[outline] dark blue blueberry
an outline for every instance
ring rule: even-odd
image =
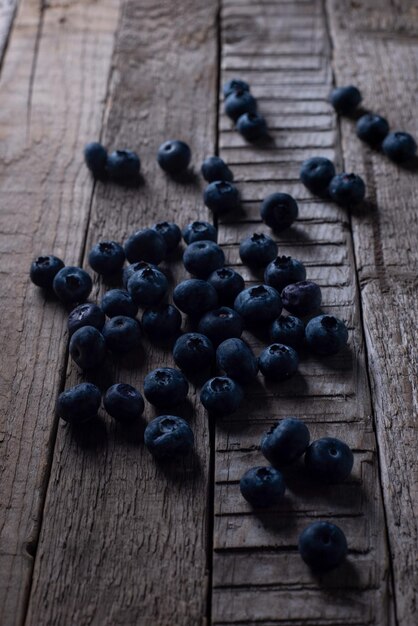
[[[103,331],[107,347],[114,353],[124,354],[136,349],[140,346],[141,328],[138,320],[124,316],[117,316],[106,321]]]
[[[371,113],[368,113],[359,118],[356,125],[356,132],[358,137],[363,141],[373,146],[380,145],[389,132],[389,125],[386,119],[379,115]]]
[[[216,181],[224,181],[233,182],[233,175],[231,171],[224,161],[220,157],[216,156],[211,156],[206,159],[203,163],[201,167],[201,171],[204,179],[210,183]]]
[[[145,444],[151,454],[157,459],[168,459],[170,458],[184,456],[191,452],[194,444],[194,437],[193,432],[187,422],[179,416],[163,415],[152,420],[145,429],[144,438]]]
[[[220,305],[233,305],[236,297],[245,287],[245,283],[243,278],[239,273],[232,269],[223,267],[223,268],[217,270],[210,275],[207,280],[215,289],[218,295]]]
[[[281,472],[272,467],[254,467],[247,471],[242,477],[240,481],[240,490],[243,497],[255,508],[268,508],[279,504],[282,500],[284,496],[286,488],[284,478]]]
[[[152,228],[158,233],[162,236],[166,244],[166,248],[168,253],[172,253],[177,247],[181,240],[181,231],[177,224],[165,221],[156,223]]]
[[[383,151],[392,161],[401,163],[413,159],[417,151],[417,145],[415,139],[409,133],[396,131],[388,134],[382,144]]]
[[[240,337],[244,329],[244,322],[240,315],[233,309],[226,307],[221,307],[208,312],[201,318],[198,327],[199,332],[208,337],[215,346],[232,337]]]
[[[363,179],[358,175],[351,173],[342,173],[335,176],[331,181],[329,185],[329,194],[331,199],[341,206],[346,207],[357,205],[362,202],[365,196],[366,188]]]
[[[251,267],[259,268],[264,267],[276,257],[278,250],[276,242],[270,237],[262,233],[254,233],[253,235],[246,238],[241,242],[239,250],[240,257],[243,263]]]
[[[70,337],[77,329],[86,326],[91,326],[96,328],[101,331],[105,323],[105,315],[101,308],[97,305],[92,303],[84,303],[73,309],[69,315],[67,325]]]
[[[264,137],[267,135],[267,124],[265,118],[257,112],[246,112],[238,118],[236,127],[239,133],[248,141],[255,141]]]
[[[90,252],[88,257],[88,261],[93,270],[102,275],[106,275],[114,273],[122,269],[125,259],[125,253],[123,247],[115,241],[102,241],[95,245]]]
[[[84,149],[84,155],[85,163],[95,179],[104,179],[106,174],[106,168],[108,155],[106,149],[99,142],[91,142],[86,145]]]
[[[117,316],[125,316],[135,318],[138,312],[138,306],[137,306],[128,292],[121,289],[114,289],[106,292],[103,296],[101,303],[101,308],[107,316],[111,318]]]
[[[70,354],[75,363],[83,370],[95,368],[101,365],[105,358],[106,352],[106,346],[104,337],[101,332],[94,327],[90,326],[83,326],[74,332],[71,337],[69,347]]]
[[[232,79],[228,81],[223,85],[223,95],[225,99],[230,95],[236,91],[240,90],[241,91],[250,91],[250,87],[248,83],[240,79]]]
[[[212,343],[206,336],[199,333],[186,333],[178,338],[173,349],[173,355],[176,365],[187,374],[191,374],[195,375],[201,372],[208,370],[211,366],[214,360],[215,354],[214,348]]]
[[[214,181],[208,185],[204,191],[204,200],[205,204],[212,212],[215,216],[221,216],[238,208],[240,204],[239,194],[237,188],[231,183],[227,181]]]
[[[178,140],[170,140],[163,143],[159,148],[157,155],[157,161],[161,168],[166,172],[172,175],[176,175],[185,171],[189,165],[191,160],[191,151],[189,147],[185,142]]]
[[[185,267],[188,272],[200,278],[206,278],[214,271],[224,266],[225,262],[225,257],[222,248],[212,241],[199,241],[189,244],[183,253],[183,262]]]
[[[315,157],[305,160],[303,163],[300,170],[300,181],[313,193],[320,196],[327,195],[329,183],[336,173],[334,165],[329,159],[322,157]]]
[[[260,209],[260,214],[263,221],[275,232],[279,232],[291,226],[291,224],[298,218],[298,206],[293,197],[285,193],[274,193],[265,198],[262,203]]]
[[[127,288],[133,300],[137,305],[144,306],[151,306],[158,305],[165,296],[169,287],[168,281],[164,273],[157,269],[151,267],[147,267],[136,272],[129,278]]]
[[[67,422],[74,424],[81,423],[97,416],[98,411],[101,403],[101,394],[99,389],[96,385],[89,383],[82,383],[66,390],[59,395],[57,402],[57,412],[60,418]]]
[[[54,279],[57,273],[64,268],[64,262],[60,259],[52,255],[44,255],[36,258],[32,263],[30,269],[30,278],[33,283],[39,287],[47,289],[52,288]]]
[[[174,304],[184,313],[192,317],[199,317],[208,311],[215,308],[218,303],[218,298],[214,287],[204,280],[196,279],[189,279],[178,284],[173,291],[173,296]]]
[[[127,260],[131,263],[134,263],[138,261],[143,261],[157,265],[163,261],[167,253],[167,249],[165,241],[161,234],[151,228],[144,228],[144,229],[137,231],[130,236],[125,243],[124,247]]]
[[[216,353],[216,359],[218,368],[224,372],[229,377],[242,384],[248,384],[256,378],[258,371],[258,361],[249,346],[242,340],[238,338],[231,338],[222,342],[218,347]]]
[[[292,348],[283,344],[274,343],[263,350],[259,357],[259,368],[264,377],[270,380],[276,381],[280,381],[288,378],[296,372],[299,364],[299,358],[297,352]]]
[[[189,386],[187,381],[182,372],[174,368],[167,367],[156,369],[147,374],[144,380],[144,393],[147,400],[156,407],[161,408],[176,406],[184,401],[187,397]]]
[[[302,262],[291,257],[282,255],[284,256],[279,256],[268,265],[265,271],[264,278],[266,284],[270,285],[280,292],[284,289],[287,285],[305,280],[306,276],[306,269]]]
[[[234,302],[234,307],[247,323],[255,325],[259,325],[271,322],[280,315],[282,308],[282,301],[278,292],[272,287],[268,285],[264,285],[260,284],[246,289],[240,292]]]
[[[283,306],[288,312],[299,317],[303,317],[311,314],[319,310],[322,302],[322,296],[320,287],[314,282],[305,280],[292,284],[287,285],[282,291],[281,294]]]
[[[341,350],[347,343],[348,339],[348,331],[344,322],[333,316],[329,315],[320,315],[310,320],[307,325],[305,330],[306,336],[306,341],[311,351],[319,355],[330,355],[335,354]]]
[[[121,184],[132,184],[138,182],[140,167],[140,160],[138,156],[135,152],[128,150],[116,150],[109,155],[107,161],[107,172],[111,180]]]
[[[142,318],[142,326],[144,331],[152,342],[158,344],[165,345],[169,344],[179,335],[181,327],[182,319],[181,315],[177,308],[170,304],[164,304],[159,306],[148,308],[144,311]]]
[[[270,336],[273,342],[287,345],[297,350],[303,347],[305,340],[305,327],[303,322],[299,318],[289,315],[288,316],[280,315],[273,323],[271,327]]]
[[[157,265],[143,261],[139,261],[129,265],[123,269],[123,274],[122,278],[123,284],[126,289],[130,277],[136,272],[143,269],[148,268],[158,269]]]
[[[53,280],[53,289],[55,293],[61,301],[67,304],[74,304],[84,302],[89,295],[92,289],[92,280],[88,273],[79,267],[67,266],[60,270],[55,276]]]
[[[256,113],[257,109],[257,100],[251,95],[249,91],[240,89],[235,90],[226,98],[224,108],[226,115],[232,119],[235,123],[244,113]]]
[[[138,418],[144,413],[144,401],[140,392],[135,388],[129,384],[117,383],[108,388],[104,397],[104,407],[108,414],[116,420],[122,422],[128,422]]]
[[[342,530],[337,526],[329,522],[323,521],[317,521],[312,523],[304,529],[299,538],[298,546],[301,557],[312,570],[320,572],[324,572],[335,568],[345,559],[348,549],[346,538]]]
[[[274,466],[280,467],[291,464],[304,454],[309,445],[310,438],[310,434],[308,429],[304,422],[294,417],[289,417],[279,421],[262,437],[261,444],[261,451],[268,461]]]
[[[346,443],[336,438],[328,437],[324,437],[311,443],[306,452],[305,457],[305,465],[309,474],[319,481],[325,483],[341,483],[350,475],[353,465],[354,459],[352,451]]]
[[[183,229],[182,233],[184,241],[188,244],[193,243],[197,241],[208,240],[216,242],[217,240],[217,229],[211,224],[207,222],[203,221],[195,221],[190,223]]]
[[[354,112],[362,100],[361,92],[354,86],[350,85],[351,86],[339,87],[335,88],[331,93],[329,97],[329,101],[337,113],[344,115],[350,115]]]
[[[200,399],[207,412],[215,414],[224,415],[234,413],[238,408],[244,397],[242,388],[233,380],[227,377],[216,377],[207,381],[202,387],[200,395]]]

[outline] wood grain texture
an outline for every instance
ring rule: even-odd
[[[359,172],[366,179],[368,203],[363,212],[352,213],[352,223],[356,263],[358,268],[371,383],[390,545],[393,562],[398,623],[407,626],[416,624],[418,619],[418,565],[415,557],[418,531],[417,397],[417,371],[418,363],[417,342],[418,268],[417,167],[401,168],[392,163],[381,154],[368,148],[355,137],[353,121],[341,120],[343,159],[346,170]],[[418,16],[416,4],[408,2],[393,3],[360,0],[355,7],[349,2],[328,2],[334,48],[334,66],[337,84],[344,84],[354,80],[362,92],[365,107],[386,116],[393,130],[405,130],[417,137],[416,94],[418,78]]]
[[[36,562],[27,624],[109,625],[122,624],[143,625],[202,624],[206,622],[208,582],[207,542],[208,524],[209,437],[206,418],[195,389],[191,387],[187,406],[179,411],[189,420],[196,437],[196,454],[183,463],[168,467],[157,465],[142,443],[143,422],[134,432],[117,429],[103,414],[92,435],[98,444],[91,449],[84,445],[90,433],[82,433],[81,441],[63,425],[59,427]],[[96,185],[87,237],[86,250],[103,237],[123,240],[132,232],[161,220],[174,220],[183,226],[194,219],[208,217],[201,199],[202,190],[197,174],[201,161],[214,150],[217,96],[216,2],[188,0],[178,4],[126,1],[123,5],[113,65],[109,107],[103,135],[104,143],[111,149],[126,146],[137,150],[141,157],[144,182],[137,190],[108,185]],[[104,389],[112,382],[126,381],[142,389],[145,374],[158,366],[173,365],[170,352],[153,347],[144,340],[142,353],[127,359],[116,360],[97,378]],[[157,147],[167,138],[182,138],[191,145],[195,172],[187,183],[174,182],[162,172],[156,162]],[[179,256],[165,267],[175,283],[186,275]],[[66,381],[67,388],[82,378],[70,364]],[[103,291],[102,281],[95,281],[93,297],[99,297]],[[156,414],[148,404],[144,418],[148,421]]]

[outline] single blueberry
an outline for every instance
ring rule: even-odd
[[[241,89],[235,90],[226,98],[224,108],[226,115],[232,119],[235,123],[244,113],[257,113],[257,100],[251,95],[249,91]]]
[[[144,380],[144,393],[147,400],[156,407],[161,408],[176,406],[184,401],[187,397],[189,386],[187,381],[182,372],[174,368],[166,367],[155,369],[147,374]]]
[[[109,155],[107,161],[107,172],[111,180],[120,184],[132,184],[138,181],[140,169],[140,161],[139,157],[135,152],[128,150],[116,150]]]
[[[240,79],[232,79],[228,81],[223,85],[223,95],[225,99],[230,95],[236,91],[250,91],[250,87],[248,83]]]
[[[192,317],[199,317],[208,311],[216,307],[218,303],[218,299],[216,291],[213,286],[204,280],[196,279],[189,279],[178,284],[173,291],[173,296],[174,304],[183,312]]]
[[[240,244],[239,251],[240,257],[243,263],[251,267],[258,268],[264,267],[276,257],[278,250],[276,242],[270,237],[262,233],[254,233],[254,234],[244,239]]]
[[[106,168],[108,155],[106,150],[103,145],[98,142],[91,142],[86,145],[84,149],[84,155],[85,163],[95,179],[104,179],[106,175]]]
[[[237,121],[236,127],[239,133],[248,141],[255,141],[267,136],[267,124],[265,118],[257,112],[247,112],[240,116]]]
[[[210,183],[216,181],[224,181],[233,182],[233,175],[231,171],[224,161],[220,157],[216,156],[211,156],[206,159],[201,166],[201,170],[203,177],[206,181]]]
[[[125,243],[124,246],[126,257],[130,264],[139,261],[143,261],[157,265],[163,261],[167,253],[167,249],[165,241],[162,235],[152,228],[144,228],[144,229],[137,231],[130,236]]]
[[[77,329],[86,326],[90,326],[94,327],[98,330],[101,331],[105,323],[105,314],[99,306],[93,303],[85,303],[78,306],[71,311],[68,318],[67,325],[70,337]]]
[[[382,144],[383,151],[389,158],[395,162],[401,163],[413,159],[417,151],[417,144],[414,138],[409,133],[396,131],[388,134]]]
[[[218,368],[222,371],[229,377],[244,385],[249,383],[256,378],[258,371],[258,360],[249,347],[244,341],[238,338],[231,338],[222,342],[218,347],[216,351],[216,359]]]
[[[226,377],[216,377],[207,381],[202,387],[200,395],[200,399],[207,412],[215,414],[224,415],[234,413],[238,408],[244,397],[242,388],[233,379]]]
[[[123,269],[122,281],[126,290],[129,279],[136,272],[143,269],[148,268],[158,269],[157,265],[143,261],[139,261],[129,265]]]
[[[324,572],[335,568],[345,559],[348,549],[346,538],[342,530],[337,526],[329,522],[323,521],[317,521],[312,523],[304,529],[299,538],[298,546],[301,557],[310,568],[319,572]]]
[[[274,287],[277,291],[281,292],[287,285],[305,280],[306,276],[306,269],[302,262],[291,257],[282,255],[273,260],[267,267],[264,274],[265,283]]]
[[[239,194],[237,188],[231,183],[227,181],[214,181],[207,186],[203,196],[205,205],[211,210],[214,215],[221,216],[238,208],[240,204]]]
[[[156,223],[152,228],[158,233],[162,236],[166,244],[166,248],[168,253],[172,253],[177,247],[181,240],[181,231],[179,227],[174,223],[165,221]]]
[[[320,315],[310,320],[305,329],[307,346],[316,354],[323,355],[330,355],[335,354],[341,350],[347,343],[348,339],[348,332],[346,326],[342,320],[330,315]]]
[[[55,276],[53,280],[53,289],[55,293],[61,301],[67,304],[74,304],[84,302],[89,295],[92,289],[92,280],[88,273],[79,267],[68,266],[61,269]]]
[[[116,420],[122,422],[128,422],[138,418],[144,413],[144,401],[140,392],[135,388],[129,384],[121,383],[117,383],[108,388],[104,397],[104,407],[108,414]]]
[[[122,269],[125,259],[125,253],[123,247],[115,241],[101,241],[92,248],[88,257],[88,261],[93,270],[102,275],[106,275],[114,273]]]
[[[186,421],[179,416],[163,415],[152,420],[145,429],[144,440],[146,447],[155,458],[160,460],[184,456],[192,450],[194,443],[194,436],[190,427]]]
[[[211,224],[207,222],[203,221],[195,221],[190,223],[183,229],[182,233],[184,241],[188,244],[193,243],[197,241],[208,240],[216,242],[217,240],[217,229]]]
[[[283,344],[291,347],[297,350],[303,347],[305,340],[305,327],[303,322],[299,318],[289,315],[280,315],[272,324],[270,331],[270,336],[273,342]]]
[[[262,437],[261,444],[261,451],[268,461],[274,466],[280,467],[291,464],[304,454],[309,445],[310,438],[310,434],[306,425],[303,421],[293,417],[289,417],[279,421]]]
[[[356,134],[361,140],[373,146],[380,145],[389,132],[389,125],[386,119],[379,115],[368,113],[359,118],[356,125]]]
[[[186,333],[178,338],[173,349],[173,355],[176,365],[187,374],[195,375],[197,373],[206,371],[211,367],[214,360],[215,354],[214,348],[212,343],[206,336],[199,333]]]
[[[283,306],[288,312],[299,317],[309,315],[319,310],[322,300],[321,288],[314,282],[305,280],[292,284],[287,285],[282,291],[281,294]]]
[[[79,424],[97,416],[98,411],[101,403],[101,394],[99,389],[96,385],[89,383],[82,383],[66,390],[59,395],[57,402],[57,413],[62,420],[74,424]]]
[[[350,85],[351,86],[338,87],[333,89],[329,97],[329,101],[337,113],[344,115],[352,115],[362,100],[361,94],[357,87]]]
[[[272,467],[254,467],[247,471],[242,477],[240,481],[240,490],[243,497],[255,508],[266,508],[274,506],[280,503],[284,496],[286,488],[284,478],[281,472]]]
[[[225,262],[225,256],[223,250],[217,243],[207,240],[209,241],[199,241],[189,244],[185,250],[183,256],[183,264],[188,272],[200,278],[206,278],[214,271],[224,266]]]
[[[283,344],[274,343],[263,350],[259,357],[259,368],[264,377],[270,380],[277,381],[285,380],[294,374],[298,368],[299,362],[298,353],[292,348]]]
[[[240,337],[244,329],[244,322],[240,315],[233,309],[226,307],[221,307],[214,310],[207,312],[201,319],[198,325],[198,329],[200,333],[207,336],[212,342],[216,346],[228,339],[234,337]]]
[[[131,296],[128,292],[121,289],[113,289],[106,292],[103,296],[101,302],[101,308],[108,317],[125,316],[135,318],[138,312],[138,307],[133,300]]]
[[[141,328],[138,320],[130,317],[122,316],[117,316],[107,320],[103,329],[103,334],[106,342],[106,346],[114,353],[124,354],[136,349],[140,346]]]
[[[236,298],[233,306],[249,325],[261,325],[272,321],[281,314],[282,306],[282,301],[278,292],[272,287],[268,285],[259,285],[250,287],[240,292]]]
[[[218,295],[219,303],[222,305],[233,305],[236,297],[245,288],[245,282],[241,274],[230,268],[223,267],[214,271],[208,278],[207,280],[215,289]]]
[[[329,183],[336,173],[334,165],[329,159],[322,157],[313,157],[303,161],[300,171],[300,181],[313,193],[320,196],[327,195]]]
[[[136,272],[129,278],[127,287],[133,301],[140,306],[151,306],[158,305],[168,292],[169,285],[165,274],[156,268],[147,267]]]
[[[105,358],[106,352],[106,346],[104,337],[100,331],[91,326],[83,326],[74,332],[70,339],[69,348],[70,355],[76,364],[83,370],[93,369],[101,365]]]
[[[177,175],[185,171],[189,165],[191,160],[191,151],[189,147],[185,142],[177,140],[170,140],[163,143],[159,148],[157,155],[157,161],[161,168],[166,172],[172,175]]]
[[[298,218],[298,206],[293,197],[285,193],[273,193],[264,199],[260,208],[260,214],[263,221],[275,232],[279,232],[289,227]]]
[[[165,304],[145,309],[142,317],[142,325],[143,329],[150,341],[156,344],[165,345],[169,344],[179,335],[181,327],[182,319],[181,315],[177,308],[170,304]]]
[[[52,288],[54,278],[59,271],[65,267],[62,260],[52,255],[43,255],[36,258],[32,263],[30,269],[30,279],[36,286],[47,289]]]
[[[306,452],[305,457],[305,465],[309,474],[319,481],[325,483],[341,483],[350,475],[354,461],[353,453],[346,443],[336,438],[328,437],[324,437],[311,443]]]
[[[332,200],[344,207],[356,206],[364,200],[366,189],[363,179],[358,175],[351,173],[342,173],[334,176],[329,185],[329,194]]]

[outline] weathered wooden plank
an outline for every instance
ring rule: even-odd
[[[7,44],[13,24],[14,19],[17,9],[18,4],[18,0],[0,0],[0,68],[2,63]]]

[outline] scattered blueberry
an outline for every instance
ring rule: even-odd
[[[207,222],[203,221],[195,221],[190,223],[183,229],[182,233],[184,241],[188,244],[203,240],[208,241],[208,240],[216,242],[217,240],[217,229],[211,224]]]
[[[199,333],[186,333],[178,338],[173,349],[173,355],[176,365],[187,374],[195,374],[209,369],[214,361],[215,353],[213,345],[211,341],[206,336]]]
[[[303,322],[299,318],[289,315],[288,316],[280,315],[272,324],[270,332],[271,339],[276,343],[284,344],[297,350],[303,347],[305,340],[305,327]]]
[[[204,191],[204,200],[205,204],[212,212],[215,216],[221,216],[238,208],[240,204],[238,189],[231,183],[227,181],[214,181],[208,185]]]
[[[261,372],[267,379],[271,380],[280,381],[288,378],[296,372],[299,364],[299,358],[297,353],[292,347],[276,343],[269,346],[263,350],[259,357],[259,367]]]
[[[287,285],[305,280],[306,276],[306,269],[302,262],[291,257],[282,255],[270,262],[265,271],[264,276],[265,283],[273,287],[278,291],[281,292]]]
[[[279,232],[289,227],[298,218],[298,206],[293,197],[285,193],[274,193],[265,198],[261,204],[260,213],[262,219],[274,232]]]
[[[201,166],[201,170],[203,177],[206,181],[210,183],[216,181],[224,181],[233,182],[233,175],[231,171],[224,161],[220,157],[216,156],[211,156],[206,159]]]
[[[141,328],[138,320],[124,316],[117,316],[106,321],[103,332],[107,347],[113,352],[122,354],[127,353],[138,348],[140,344],[141,332]]]
[[[162,236],[166,244],[166,248],[168,253],[172,253],[177,247],[181,240],[181,231],[179,227],[174,223],[169,222],[165,221],[156,223],[152,228],[158,233]]]
[[[285,482],[282,473],[273,467],[254,467],[247,471],[242,477],[240,481],[240,490],[243,497],[255,508],[265,508],[274,506],[280,503],[284,496],[286,488]]]
[[[44,255],[36,258],[32,263],[30,269],[30,279],[36,286],[47,289],[52,288],[54,278],[59,271],[64,268],[64,262],[60,259],[52,255]]]
[[[233,309],[226,307],[221,307],[206,313],[201,319],[198,325],[199,332],[208,337],[215,346],[229,338],[236,337],[240,337],[244,328],[243,318]]]
[[[131,263],[134,263],[138,261],[143,261],[157,265],[163,261],[167,252],[166,244],[163,236],[155,230],[151,228],[144,228],[144,229],[137,231],[130,236],[125,243],[124,247],[127,260]]]
[[[101,179],[105,178],[107,161],[108,156],[107,151],[99,142],[91,142],[86,145],[84,149],[84,155],[85,163],[95,179]]]
[[[401,163],[413,159],[417,151],[417,145],[415,139],[407,132],[397,132],[389,133],[384,140],[382,145],[383,151],[389,158],[395,162]]]
[[[84,422],[92,418],[96,417],[101,403],[101,394],[99,389],[96,385],[89,383],[82,383],[66,390],[59,395],[57,402],[57,412],[60,418],[69,423],[76,424]]]
[[[238,118],[236,127],[239,133],[248,141],[255,141],[267,135],[267,124],[265,118],[257,112],[246,112]]]
[[[157,459],[168,459],[174,457],[184,456],[192,450],[194,443],[194,436],[190,427],[186,421],[179,416],[163,415],[152,420],[145,429],[144,437],[145,445],[153,456]]]
[[[329,96],[329,101],[337,113],[344,115],[350,115],[354,112],[362,100],[361,92],[354,86],[350,85],[351,86],[339,87],[334,89]]]
[[[170,304],[163,304],[163,305],[147,308],[144,312],[142,318],[142,326],[144,331],[152,342],[158,344],[166,345],[170,343],[179,335],[182,321],[181,315],[177,308]]]
[[[135,388],[129,384],[121,383],[117,383],[108,388],[104,397],[104,407],[107,413],[116,420],[122,422],[128,422],[138,418],[144,413],[144,401],[140,392]]]
[[[282,308],[282,301],[278,292],[272,287],[268,285],[264,285],[260,284],[246,289],[240,292],[236,298],[234,303],[234,307],[247,323],[256,325],[260,325],[267,322],[271,322],[280,315]]]
[[[55,293],[61,301],[67,304],[73,304],[80,303],[86,300],[92,289],[92,280],[88,273],[82,269],[78,267],[67,266],[60,270],[55,276],[53,280],[53,289]]]
[[[236,91],[250,91],[250,87],[247,82],[240,79],[231,79],[223,85],[223,93],[225,100],[229,96]]]
[[[224,266],[225,262],[225,258],[223,250],[217,243],[207,240],[209,241],[199,241],[189,244],[185,250],[183,256],[183,262],[185,267],[188,272],[200,278],[206,278],[214,271]]]
[[[348,332],[346,326],[342,320],[330,315],[320,315],[310,320],[306,327],[306,340],[309,347],[314,353],[321,355],[330,355],[335,354],[341,350],[347,343],[348,339]]]
[[[336,173],[334,165],[329,159],[322,157],[314,157],[308,159],[303,162],[300,171],[300,178],[302,183],[313,193],[320,196],[326,195],[328,191],[328,187],[330,182]]]
[[[299,317],[309,315],[319,310],[322,300],[321,288],[314,282],[307,280],[288,285],[282,290],[281,295],[283,303],[283,307],[290,313]]]
[[[187,170],[191,160],[191,151],[189,147],[185,142],[178,140],[170,140],[163,143],[159,148],[157,158],[158,163],[163,170],[169,174],[173,175],[177,175]]]
[[[138,156],[135,152],[128,150],[116,150],[109,155],[107,161],[107,172],[111,180],[121,184],[132,184],[137,182],[138,180],[140,168],[140,160]]]
[[[216,270],[207,279],[210,284],[214,287],[218,295],[219,303],[222,305],[233,305],[236,297],[245,288],[245,283],[243,278],[239,273],[232,269],[223,267],[223,268]]]
[[[92,303],[85,303],[78,306],[71,311],[69,315],[67,325],[70,337],[77,329],[86,326],[90,326],[94,327],[98,330],[101,331],[105,323],[105,315],[101,308],[97,305]]]
[[[352,451],[346,443],[336,438],[328,437],[324,437],[313,442],[308,448],[305,455],[305,465],[309,474],[319,481],[325,483],[341,483],[350,475],[353,465],[354,459]]]
[[[233,380],[227,377],[216,377],[207,381],[202,387],[200,397],[202,404],[209,413],[224,415],[234,413],[238,408],[242,401],[244,396],[242,388]]]
[[[236,89],[226,98],[224,108],[226,115],[232,119],[235,123],[244,113],[256,113],[257,109],[257,103],[254,97],[250,93],[249,91],[241,89]]]
[[[199,317],[208,311],[216,307],[218,303],[218,299],[216,291],[213,286],[204,280],[196,279],[189,279],[178,284],[173,291],[173,296],[174,304],[183,312],[192,317]]]
[[[105,360],[106,350],[105,339],[101,332],[94,327],[90,326],[83,326],[74,332],[70,339],[69,350],[71,356],[74,361],[82,370],[86,370],[98,367]]]
[[[278,250],[276,242],[270,237],[262,233],[254,233],[253,235],[246,238],[241,242],[239,249],[240,257],[243,263],[251,267],[264,267],[276,257]]]
[[[93,270],[102,275],[106,275],[114,273],[122,269],[125,259],[125,253],[123,247],[115,241],[102,241],[95,245],[90,252],[88,257],[88,261]]]
[[[329,185],[329,195],[336,203],[344,207],[356,206],[364,200],[366,188],[363,179],[358,175],[351,173],[342,173],[335,176],[331,181]]]
[[[157,265],[143,261],[139,261],[128,265],[128,266],[123,269],[123,274],[122,278],[123,284],[126,289],[130,277],[136,272],[143,269],[148,268],[158,269]]]
[[[389,132],[389,125],[386,119],[376,114],[368,113],[359,118],[356,125],[356,134],[361,140],[373,146],[380,145]]]
[[[244,341],[238,338],[231,338],[222,342],[218,347],[216,353],[217,366],[221,370],[229,377],[242,384],[248,384],[256,378],[258,371],[258,360],[249,347]]]
[[[169,287],[168,281],[164,273],[157,268],[147,267],[136,272],[129,278],[127,287],[133,301],[140,306],[151,306],[158,305],[166,295]]]
[[[176,406],[184,401],[187,397],[189,386],[187,381],[182,372],[174,368],[166,367],[156,369],[147,374],[144,380],[144,393],[146,398],[150,403],[159,408],[163,408],[172,406]]]
[[[299,538],[298,546],[301,557],[310,568],[317,571],[325,571],[333,569],[339,565],[345,558],[348,550],[346,538],[342,530],[337,526],[329,522],[321,521],[317,521],[312,523],[304,529]]]
[[[274,466],[280,467],[291,464],[304,454],[309,445],[310,435],[308,428],[304,422],[294,417],[288,417],[277,422],[263,437],[261,441],[261,451],[268,461]]]
[[[135,318],[138,312],[138,307],[133,300],[131,296],[128,292],[121,289],[113,289],[106,292],[103,296],[101,302],[101,308],[108,317],[125,316]]]

